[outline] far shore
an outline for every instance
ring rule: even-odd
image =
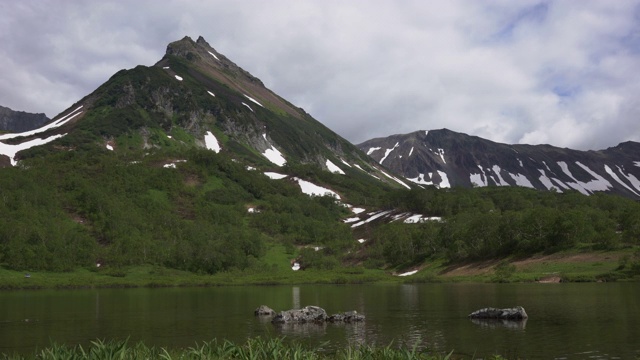
[[[237,286],[248,285],[340,284],[409,283],[471,282],[476,283],[505,282],[534,283],[640,281],[640,276],[625,268],[623,260],[629,251],[601,251],[603,252],[567,253],[540,255],[519,259],[502,259],[454,264],[446,264],[441,260],[426,261],[422,264],[396,269],[366,269],[362,267],[341,267],[331,270],[310,269],[297,271],[273,265],[260,265],[256,268],[240,271],[223,272],[211,275],[194,273],[150,265],[113,268],[107,266],[94,269],[79,268],[69,272],[35,272],[0,269],[0,289],[8,290],[63,289],[165,287]],[[509,264],[509,272],[503,273],[495,269],[501,264]]]

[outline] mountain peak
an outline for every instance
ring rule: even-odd
[[[196,51],[196,43],[188,36],[186,36],[180,40],[169,43],[166,50],[166,55],[174,55],[187,58],[189,57],[188,53]]]
[[[207,47],[211,47],[205,39],[201,36],[200,35],[196,41],[197,44],[200,45],[206,45]]]

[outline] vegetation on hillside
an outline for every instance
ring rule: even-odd
[[[351,215],[348,209],[329,197],[312,197],[302,194],[297,184],[289,180],[272,180],[221,153],[194,148],[176,149],[157,149],[144,156],[140,152],[103,150],[95,146],[87,150],[48,153],[43,157],[24,160],[22,166],[0,170],[0,265],[11,270],[64,272],[84,268],[121,274],[120,267],[148,265],[204,274],[264,268],[266,251],[275,246],[285,249],[288,259],[302,258],[305,268],[330,270],[346,264],[376,268],[401,268],[436,260],[450,263],[558,252],[569,249],[609,250],[640,245],[640,204],[624,198],[607,195],[583,196],[577,193],[552,193],[520,188],[439,189],[389,190],[358,171],[344,175],[331,174],[312,165],[290,164],[279,171],[331,187],[356,205],[365,204],[371,208],[386,208],[442,217],[442,221],[430,221],[419,224],[390,223],[365,225],[371,237],[364,246],[356,242],[351,227],[340,220]],[[640,259],[628,255],[619,269],[633,275],[639,269]],[[163,167],[174,161],[176,169]]]
[[[569,249],[607,250],[640,245],[640,203],[625,198],[603,194],[584,196],[576,192],[559,193],[538,191],[524,188],[508,188],[490,187],[472,189],[456,188],[445,191],[434,189],[389,192],[386,201],[386,206],[423,214],[442,217],[443,221],[430,221],[410,226],[395,222],[379,226],[373,230],[373,241],[366,254],[368,261],[373,264],[388,263],[398,265],[418,264],[430,258],[443,258],[450,262],[472,261],[501,258],[510,256],[524,257],[539,253],[552,253]]]

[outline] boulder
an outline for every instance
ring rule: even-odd
[[[488,307],[490,308],[484,308],[471,313],[467,317],[474,319],[491,319],[514,320],[523,320],[528,318],[527,314],[523,307],[518,306],[513,308],[507,308],[503,309]]]
[[[330,322],[343,322],[347,323],[364,321],[365,320],[365,316],[357,313],[357,311],[353,310],[355,311],[350,311],[331,315],[327,320]]]
[[[326,312],[323,308],[316,306],[307,306],[301,309],[294,309],[282,311],[274,316],[271,322],[275,324],[290,324],[313,323],[323,323],[327,322],[338,323],[348,323],[364,321],[366,316],[357,313],[357,311],[349,311],[328,316]],[[256,316],[263,308],[272,311],[274,311],[264,305],[255,310]]]
[[[325,322],[328,318],[327,314],[325,310],[317,306],[307,306],[301,309],[295,309],[283,311],[279,313],[272,319],[272,323],[312,323],[310,322],[320,323]]]
[[[276,315],[276,312],[272,309],[269,307],[265,305],[261,305],[254,311],[254,315],[257,316],[272,316]]]

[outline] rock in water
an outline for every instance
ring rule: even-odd
[[[306,323],[313,322],[320,323],[326,321],[328,318],[327,314],[325,310],[317,306],[307,306],[301,309],[295,309],[283,311],[279,313],[273,318],[272,323]]]
[[[260,305],[254,312],[255,316],[272,316],[276,315],[276,312],[274,310],[269,307],[265,305]]]
[[[520,306],[516,306],[518,307],[501,309],[491,307],[478,310],[468,315],[469,318],[476,319],[493,319],[516,320],[523,320],[529,318],[524,308]]]
[[[347,311],[349,312],[345,312],[331,315],[327,320],[331,322],[343,322],[347,323],[364,321],[365,317],[365,316],[357,313],[357,311]]]

